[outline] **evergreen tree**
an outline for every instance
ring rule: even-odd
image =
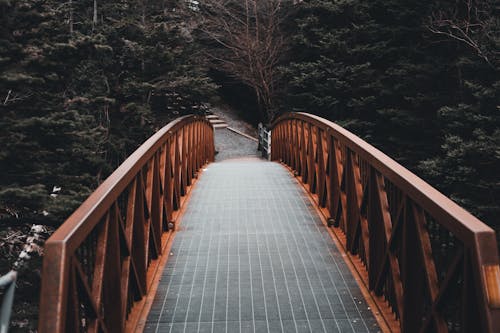
[[[449,102],[437,110],[437,118],[440,134],[441,152],[420,163],[420,169],[436,185],[460,204],[494,227],[500,240],[500,224],[498,220],[500,209],[498,202],[500,195],[500,177],[498,173],[500,166],[500,54],[494,51],[500,48],[500,10],[494,1],[458,1],[451,4],[447,2],[437,4],[429,21],[429,29],[434,35],[428,37],[434,39],[441,46],[453,51],[448,59],[449,77],[454,81],[447,94],[451,97]]]
[[[432,110],[444,104],[443,97],[440,93],[446,83],[436,78],[443,77],[443,65],[433,60],[434,55],[424,37],[422,20],[430,10],[429,6],[418,1],[407,1],[403,4],[397,1],[336,1],[312,0],[300,4],[288,29],[293,35],[290,62],[283,66],[283,76],[288,85],[284,100],[286,109],[316,113],[330,119],[337,121],[403,161],[411,163],[437,148],[430,139],[436,131],[434,124],[435,114]]]
[[[101,150],[102,140],[101,128],[92,114],[75,109],[73,105],[67,103],[68,99],[65,95],[70,74],[67,70],[74,64],[59,61],[65,57],[71,58],[76,52],[75,46],[59,42],[69,36],[63,29],[60,18],[62,12],[55,10],[51,3],[44,1],[21,1],[4,4],[2,10],[5,19],[0,39],[2,43],[0,89],[5,94],[0,107],[2,114],[0,122],[0,143],[3,148],[0,157],[0,164],[3,171],[0,177],[0,198],[2,205],[16,212],[15,217],[22,216],[24,222],[43,222],[47,224],[60,223],[60,219],[67,215],[95,186],[95,170],[101,167],[103,162]],[[54,187],[62,190],[53,191]]]
[[[0,142],[4,148],[0,155],[0,164],[5,171],[0,176],[0,204],[18,213],[11,216],[16,219],[20,215],[39,223],[60,224],[93,189],[162,123],[184,113],[203,112],[203,103],[212,95],[215,88],[197,63],[196,46],[192,41],[182,2],[146,1],[125,2],[71,1],[62,5],[56,1],[36,1],[1,2],[2,18],[0,60],[0,90],[3,94]],[[53,187],[62,188],[52,194]]]
[[[199,64],[197,47],[190,37],[190,29],[182,1],[70,1],[62,3],[54,0],[0,1],[0,147],[0,232],[14,226],[22,231],[31,223],[59,226],[80,203],[134,150],[157,129],[170,120],[183,114],[204,112],[204,104],[213,94],[215,88]],[[29,316],[30,327],[35,327],[39,262],[34,262],[29,275],[22,276],[23,292],[16,294],[14,321]],[[0,275],[10,270],[9,263],[0,261]]]
[[[499,93],[498,52],[500,41],[499,7],[492,1],[364,1],[308,0],[298,4],[288,23],[287,30],[291,37],[291,51],[288,60],[282,67],[283,80],[287,85],[282,98],[283,111],[294,110],[315,113],[340,123],[364,138],[421,175],[446,194],[499,230],[495,217],[499,215],[498,191],[500,162],[498,148],[500,128],[498,107],[500,99]]]

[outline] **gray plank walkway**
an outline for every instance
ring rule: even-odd
[[[255,157],[262,154],[257,151],[257,143],[233,132],[227,129],[215,129],[215,146],[218,153],[215,157],[215,159],[217,162],[229,159],[247,157]]]
[[[170,257],[165,269],[145,327],[146,332],[378,332],[380,329],[358,286],[306,195],[287,170],[278,164],[254,158],[211,163],[201,176],[194,189],[173,244]]]

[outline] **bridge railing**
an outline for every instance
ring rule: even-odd
[[[0,333],[7,333],[9,328],[10,320],[13,304],[15,291],[15,287],[17,278],[17,271],[11,270],[6,274],[0,277],[0,290],[2,290],[0,301]]]
[[[262,123],[258,123],[258,150],[262,152],[262,156],[269,160],[271,153],[271,131],[266,128]]]
[[[402,332],[500,332],[500,273],[498,252],[494,231],[412,173],[372,146],[336,124],[316,116],[300,113],[289,113],[276,120],[272,130],[272,160],[280,160],[291,168],[315,198],[347,251],[358,256],[361,262],[362,278],[378,304],[391,308]]]
[[[45,243],[39,323],[39,332],[120,332],[131,328],[137,320],[140,310],[137,304],[147,293],[159,263],[159,259],[172,233],[176,216],[199,169],[214,158],[213,128],[204,117],[186,116],[173,121],[156,133],[130,156],[68,219]]]

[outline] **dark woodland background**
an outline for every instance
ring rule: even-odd
[[[500,231],[500,3],[492,0],[405,0],[315,0],[303,1],[253,0],[247,26],[238,26],[230,17],[247,17],[241,1],[223,1],[223,11],[219,0],[200,1],[168,0],[102,1],[0,0],[0,275],[8,271],[21,248],[27,231],[32,224],[42,224],[52,231],[132,152],[147,138],[170,120],[184,114],[205,113],[211,104],[226,103],[246,114],[251,121],[268,123],[278,115],[292,110],[316,114],[341,124],[401,163],[491,226]],[[18,285],[13,329],[27,330],[36,328],[40,259],[36,257]],[[229,34],[219,25],[222,19],[239,34]]]

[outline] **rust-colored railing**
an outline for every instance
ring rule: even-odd
[[[130,156],[68,219],[46,242],[43,269],[39,324],[39,331],[43,333],[66,332],[120,332],[130,328],[131,323],[138,318],[139,306],[134,304],[146,295],[163,250],[172,233],[177,213],[181,206],[199,169],[214,158],[213,128],[204,117],[186,116],[173,121],[154,135]]]
[[[359,257],[362,278],[381,308],[389,306],[397,321],[395,326],[405,332],[500,332],[500,273],[498,252],[494,231],[409,171],[369,144],[334,123],[315,116],[301,113],[289,113],[276,120],[272,130],[272,159],[281,161],[291,168],[314,196],[347,251]]]

